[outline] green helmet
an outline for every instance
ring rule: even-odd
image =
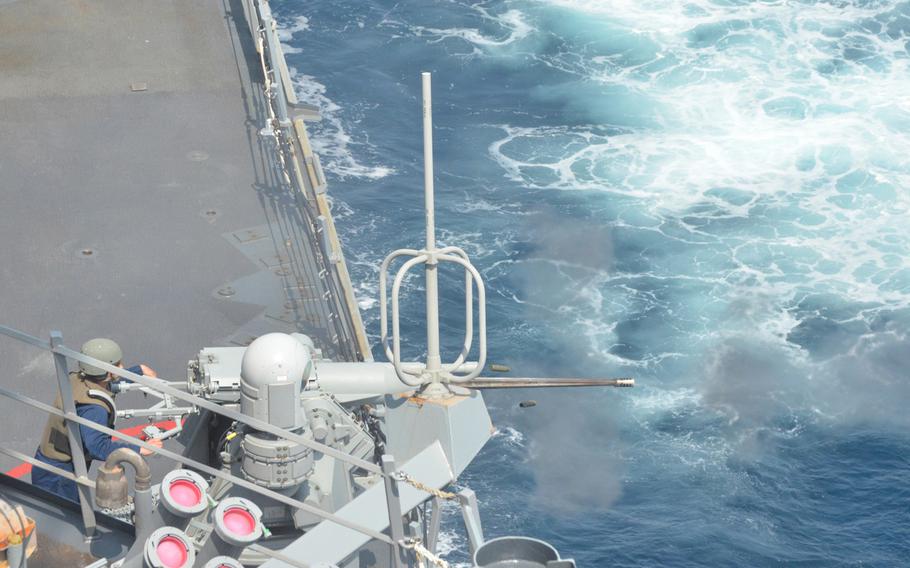
[[[112,340],[104,338],[96,338],[90,340],[83,345],[81,349],[82,354],[101,360],[112,365],[116,365],[120,363],[122,359],[122,351],[119,345]],[[107,375],[107,371],[93,365],[82,362],[79,362],[79,368],[81,373],[88,377],[102,377]]]

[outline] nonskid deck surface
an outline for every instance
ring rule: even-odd
[[[29,558],[29,565],[33,568],[58,568],[62,566],[87,566],[99,559],[90,554],[81,552],[66,544],[49,539],[42,539],[39,547],[35,552],[34,557]]]
[[[35,521],[36,530],[33,534],[36,544],[33,555],[28,559],[28,565],[33,568],[54,568],[86,566],[101,558],[121,556],[132,545],[134,538],[134,527],[100,513],[96,514],[96,532],[94,537],[87,542],[82,530],[78,505],[64,500],[26,482],[0,475],[0,496],[9,503],[22,506],[27,515]]]
[[[266,117],[259,61],[240,1],[41,0],[0,2],[0,273],[0,323],[44,337],[52,329],[62,330],[66,344],[76,348],[91,337],[110,336],[122,344],[128,363],[147,362],[172,381],[184,377],[186,361],[205,345],[243,344],[263,332],[300,330],[314,338],[330,357],[346,348],[330,326],[333,310],[318,274],[326,267],[298,201],[278,175],[273,140],[260,134]],[[0,383],[50,403],[55,391],[53,362],[48,354],[0,337]],[[0,421],[5,445],[31,454],[47,417],[4,399]]]

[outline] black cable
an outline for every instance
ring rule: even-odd
[[[218,465],[220,466],[223,461],[221,457],[222,452],[226,450],[226,447],[230,440],[227,439],[231,432],[235,432],[237,425],[237,421],[231,423],[225,431],[221,435],[215,447],[216,452],[216,456],[218,459]]]
[[[369,405],[362,405],[360,408],[360,415],[361,421],[366,428],[369,435],[373,438],[374,444],[374,462],[380,465],[382,456],[385,452],[385,444],[388,440],[382,431],[378,419],[371,414],[372,407]]]

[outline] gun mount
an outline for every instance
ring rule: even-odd
[[[0,386],[0,395],[65,420],[71,448],[79,448],[84,427],[119,438],[170,461],[162,476],[160,458],[145,460],[128,450],[111,455],[94,481],[80,453],[74,454],[72,473],[3,446],[0,452],[77,483],[80,503],[64,503],[47,493],[8,480],[9,495],[17,495],[34,520],[17,525],[28,549],[28,528],[66,536],[75,554],[51,565],[187,568],[253,566],[396,567],[428,561],[445,566],[435,553],[444,500],[459,505],[470,547],[479,565],[513,562],[552,568],[571,566],[550,548],[516,538],[486,543],[474,493],[465,487],[454,493],[450,487],[491,437],[492,425],[481,390],[493,388],[589,386],[630,386],[630,380],[503,379],[482,377],[487,357],[485,291],[483,279],[462,248],[436,245],[435,232],[430,75],[423,73],[425,247],[395,251],[383,262],[380,286],[382,348],[389,362],[355,361],[363,346],[338,352],[351,361],[330,361],[316,346],[318,338],[296,333],[265,333],[246,346],[205,347],[189,362],[185,381],[171,381],[139,375],[69,349],[56,331],[48,341],[0,325],[0,334],[51,354],[63,409]],[[306,185],[296,155],[313,156],[301,139],[295,108],[274,20],[264,0],[249,0],[245,5],[265,86],[262,96],[281,180],[294,189]],[[174,422],[147,426],[143,434],[170,442],[162,449],[143,438],[93,422],[77,414],[67,378],[68,360],[93,365],[126,380],[117,383],[119,392],[140,392],[157,400],[150,408],[117,409],[117,417]],[[402,361],[399,298],[404,276],[419,264],[425,265],[428,355],[426,361]],[[439,335],[438,266],[446,262],[462,267],[465,277],[465,334],[459,354],[444,364]],[[338,261],[322,194],[318,196],[323,248],[312,252],[331,264]],[[317,159],[306,163],[311,185],[322,183]],[[389,303],[387,272],[396,260],[404,260],[392,283]],[[121,463],[131,463],[136,475],[131,489]]]

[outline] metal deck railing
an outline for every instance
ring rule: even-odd
[[[407,553],[403,546],[404,532],[398,485],[402,474],[397,470],[393,456],[384,455],[381,466],[214,403],[174,387],[170,381],[143,376],[85,355],[66,346],[60,332],[52,331],[48,342],[13,328],[0,325],[0,334],[51,353],[54,359],[58,389],[62,402],[62,409],[1,386],[0,395],[49,414],[62,417],[66,423],[71,448],[82,448],[80,425],[126,441],[188,467],[229,482],[264,497],[312,514],[320,518],[359,532],[393,547],[395,559],[400,563]],[[385,487],[390,536],[350,521],[283,494],[265,488],[221,470],[166,449],[154,446],[144,440],[107,427],[78,416],[71,388],[66,358],[92,365],[155,391],[217,414],[288,441],[301,444],[311,449],[343,461],[361,470],[381,476]],[[79,491],[83,526],[86,537],[92,536],[97,526],[90,493],[95,484],[88,476],[88,469],[82,452],[74,451],[72,456],[74,473],[62,470],[0,444],[0,453],[62,476],[75,482]]]
[[[326,195],[326,181],[318,157],[313,153],[303,120],[319,113],[315,107],[299,103],[295,94],[277,32],[277,25],[266,0],[245,0],[246,17],[259,55],[264,84],[264,92],[268,114],[266,128],[274,138],[279,165],[284,183],[291,188],[300,209],[309,226],[308,230],[319,246],[314,252],[321,266],[310,266],[308,271],[317,274],[329,305],[321,307],[323,317],[333,328],[333,340],[343,356],[350,361],[373,360]]]

